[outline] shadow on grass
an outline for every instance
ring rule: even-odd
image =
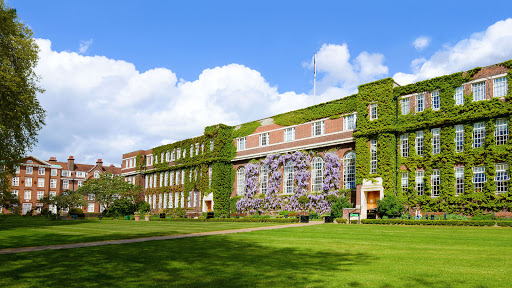
[[[228,236],[206,237],[182,239],[75,249],[37,252],[12,255],[0,255],[0,274],[5,275],[0,281],[0,286],[43,287],[64,285],[72,287],[144,287],[148,286],[163,287],[302,287],[317,287],[334,286],[330,277],[325,277],[337,273],[349,273],[355,264],[369,263],[376,260],[365,253],[357,253],[316,251],[305,246],[301,248],[281,247],[272,244],[262,245],[247,241],[238,241]]]
[[[6,231],[10,229],[29,228],[39,227],[54,226],[74,225],[86,223],[90,223],[92,221],[87,219],[81,220],[52,220],[46,217],[42,216],[29,216],[9,215],[0,216],[0,231]]]

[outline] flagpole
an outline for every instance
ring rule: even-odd
[[[316,52],[314,55],[314,88],[313,86],[314,98],[316,102]]]

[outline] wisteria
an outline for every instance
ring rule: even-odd
[[[243,198],[238,201],[237,206],[238,211],[252,214],[259,213],[277,212],[283,210],[303,212],[329,213],[331,209],[331,201],[339,196],[340,179],[341,173],[340,171],[341,163],[336,153],[332,151],[325,153],[324,158],[324,172],[323,191],[314,193],[308,192],[309,185],[309,181],[311,177],[311,164],[312,154],[300,151],[280,155],[274,154],[269,155],[259,163],[250,163],[246,165],[245,194]],[[280,191],[283,175],[280,169],[285,166],[290,160],[293,166],[293,194],[289,195],[283,195]],[[268,180],[268,188],[264,198],[258,197],[260,165],[267,165],[269,171]]]

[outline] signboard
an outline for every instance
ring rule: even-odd
[[[359,217],[359,213],[350,213],[350,217]]]

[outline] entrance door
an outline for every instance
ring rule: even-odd
[[[212,201],[205,201],[207,212],[211,212],[212,210]]]
[[[367,208],[368,210],[373,209],[377,207],[377,201],[380,197],[380,191],[370,191],[368,192],[367,193]]]
[[[23,203],[22,210],[22,215],[24,215],[31,210],[32,204],[30,203]]]

